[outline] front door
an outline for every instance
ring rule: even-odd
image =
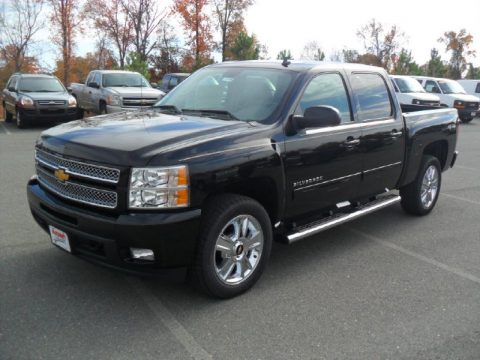
[[[337,72],[319,73],[309,82],[294,114],[303,115],[306,109],[310,107],[323,105],[335,107],[341,115],[342,123],[336,126],[312,128],[300,131],[294,134],[286,136],[285,145],[286,153],[285,157],[286,185],[286,217],[291,219],[302,215],[331,207],[340,202],[349,200],[355,197],[361,178],[361,154],[358,146],[362,128],[353,120],[351,103],[343,73]]]

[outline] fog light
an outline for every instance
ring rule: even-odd
[[[131,248],[130,247],[130,252],[131,256],[133,259],[149,261],[154,261],[155,259],[154,253],[153,250],[149,249]]]

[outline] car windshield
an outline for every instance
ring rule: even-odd
[[[188,78],[155,105],[155,107],[170,111],[198,116],[212,117],[230,120],[234,119],[245,121],[267,122],[280,105],[294,77],[294,72],[286,70],[255,68],[213,67],[200,70]]]
[[[54,78],[38,77],[39,78],[30,77],[26,77],[20,79],[18,88],[20,92],[65,92],[66,90],[58,79]]]
[[[401,93],[424,93],[426,92],[419,82],[416,80],[412,78],[394,78],[394,80]]]
[[[150,87],[150,85],[144,77],[139,74],[119,73],[112,73],[103,75],[102,86],[105,87]]]
[[[438,81],[438,83],[441,89],[444,94],[466,94],[466,93],[464,89],[460,84],[455,81],[451,80],[444,80],[442,81]]]

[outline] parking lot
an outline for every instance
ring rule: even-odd
[[[0,120],[0,359],[333,359],[480,359],[480,118],[461,126],[459,147],[460,155],[455,168],[444,174],[441,194],[437,206],[431,215],[421,218],[407,216],[398,205],[289,246],[275,243],[266,273],[253,289],[240,297],[225,301],[211,299],[195,291],[177,278],[138,278],[90,264],[53,247],[47,235],[33,220],[28,210],[25,187],[34,169],[33,152],[35,140],[45,126],[21,130]]]

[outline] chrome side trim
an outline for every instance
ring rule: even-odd
[[[352,174],[337,178],[328,180],[321,182],[317,183],[302,187],[297,187],[299,188],[294,189],[294,191],[307,189],[310,188],[318,186],[324,185],[335,182],[344,180],[352,177],[357,176],[362,174],[361,172],[357,172],[357,173]]]
[[[374,126],[385,125],[395,123],[395,119],[386,119],[388,120],[369,121],[361,123],[355,124],[338,125],[338,126],[329,127],[314,129],[307,129],[305,132],[306,135],[312,135],[322,133],[334,132],[352,129],[361,129],[370,127]]]
[[[369,173],[384,169],[395,166],[401,165],[403,163],[401,162],[397,162],[395,163],[394,163],[382,166],[379,167],[366,170],[364,170],[364,173]]]
[[[343,213],[335,215],[313,226],[287,236],[287,242],[290,244],[299,240],[326,230],[345,223],[366,215],[399,202],[402,197],[395,195],[391,195],[385,200],[383,199],[372,202],[365,205],[358,210],[352,213]]]
[[[249,146],[227,149],[220,151],[210,152],[192,156],[183,158],[180,161],[190,160],[193,159],[216,155],[228,152],[250,149],[250,150],[259,148],[263,148],[266,146],[262,145],[257,145],[253,146]]]

